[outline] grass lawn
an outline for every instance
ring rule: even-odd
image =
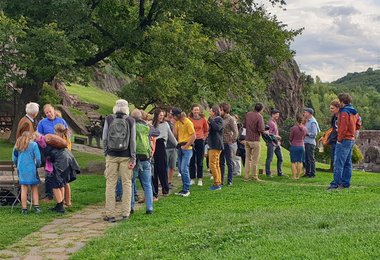
[[[317,173],[317,178],[312,179],[304,178],[297,181],[283,177],[263,178],[263,183],[243,182],[241,177],[234,177],[234,186],[225,187],[220,191],[207,191],[212,182],[206,177],[204,187],[192,186],[190,197],[184,198],[172,195],[155,203],[154,215],[145,215],[144,209],[137,210],[129,222],[118,223],[103,236],[92,241],[82,250],[73,256],[72,259],[223,259],[329,259],[333,258],[348,259],[380,259],[380,175],[360,172],[354,172],[352,186],[349,190],[338,190],[330,193],[326,189],[332,177],[331,173]],[[284,164],[284,173],[290,175],[289,163]],[[288,162],[288,154],[284,152],[285,161]],[[265,155],[265,150],[262,150],[262,162]]]

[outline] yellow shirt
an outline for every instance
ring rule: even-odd
[[[186,119],[185,117],[184,122],[178,121],[176,122],[175,126],[177,134],[178,142],[178,143],[185,142],[187,143],[190,139],[195,133],[195,131],[193,123],[187,117]],[[188,150],[190,150],[193,148],[189,147]]]

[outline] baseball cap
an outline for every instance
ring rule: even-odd
[[[312,116],[314,114],[314,110],[311,108],[304,108],[304,111],[309,112]]]
[[[182,111],[181,109],[174,107],[173,106],[171,113],[174,117],[175,116],[181,115]]]

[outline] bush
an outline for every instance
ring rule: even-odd
[[[363,160],[363,156],[358,146],[355,144],[353,148],[352,157],[352,163],[356,164],[362,161]]]

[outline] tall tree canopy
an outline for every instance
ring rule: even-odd
[[[265,86],[273,69],[291,56],[289,44],[299,31],[288,30],[274,17],[270,17],[255,1],[172,0],[3,0],[0,4],[0,58],[0,79],[2,84],[15,78],[22,91],[19,104],[20,115],[27,101],[37,101],[44,82],[48,82],[57,77],[67,79],[100,62],[109,62],[131,76],[132,82],[122,90],[120,94],[138,107],[153,105],[171,104],[187,107],[193,102],[202,99],[212,102],[223,100],[255,100]],[[284,4],[283,0],[267,0],[273,4]]]

